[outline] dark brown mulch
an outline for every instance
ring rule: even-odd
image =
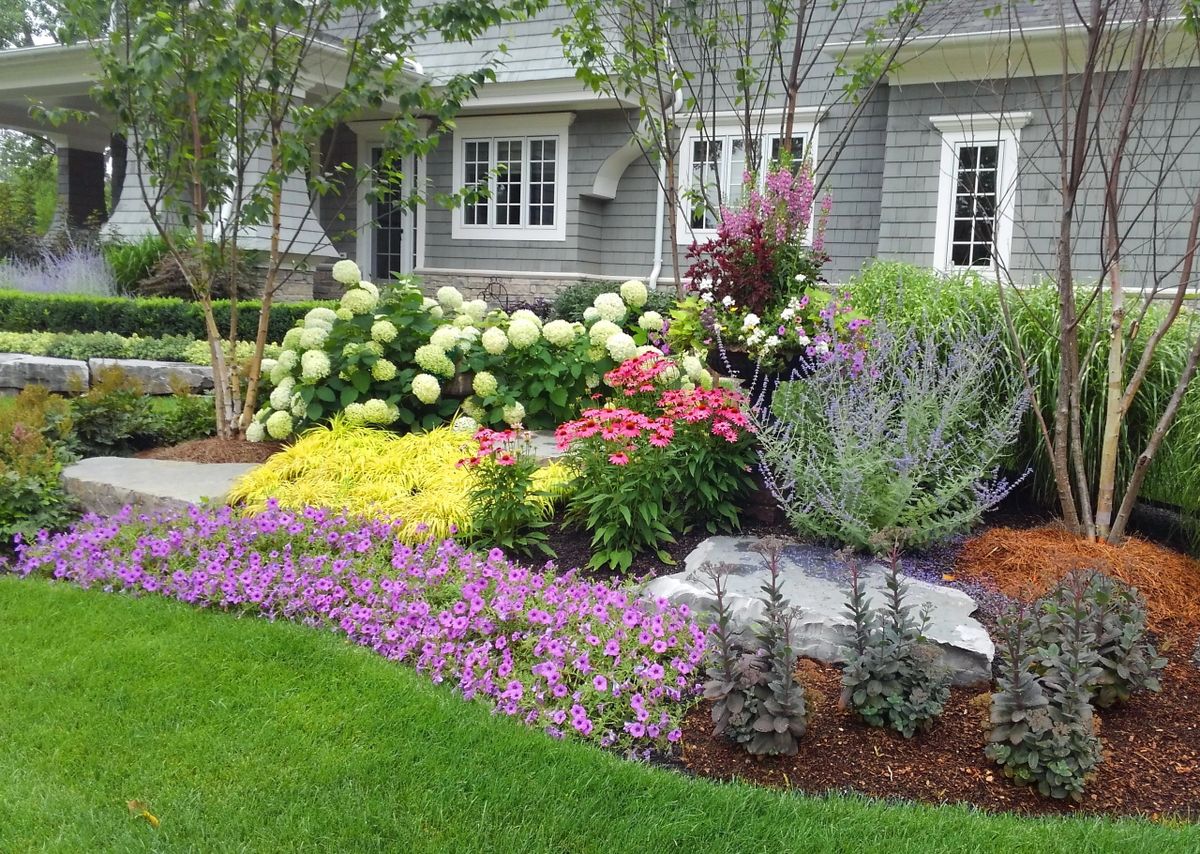
[[[135,457],[147,459],[171,460],[206,463],[250,463],[261,464],[285,446],[281,443],[253,443],[242,440],[223,440],[215,437],[189,441],[178,445],[151,449],[137,453]]]
[[[837,708],[840,685],[840,669],[804,659],[799,666],[812,716],[796,757],[754,758],[724,738],[713,736],[709,702],[701,703],[685,718],[682,763],[695,774],[722,780],[738,779],[766,786],[799,790],[812,794],[843,791],[936,804],[967,803],[989,812],[1010,811],[1025,814],[1100,813],[1194,820],[1200,816],[1200,716],[1195,712],[1200,699],[1200,672],[1186,663],[1191,646],[1180,644],[1169,654],[1172,660],[1164,676],[1162,693],[1137,696],[1127,706],[1097,713],[1105,756],[1080,805],[1064,803],[1039,795],[1033,787],[1014,785],[984,754],[989,693],[985,690],[954,689],[945,712],[930,730],[908,741],[892,731],[869,727]]]

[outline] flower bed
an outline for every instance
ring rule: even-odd
[[[407,546],[395,537],[401,524],[369,520],[313,509],[291,513],[272,504],[262,513],[240,518],[229,508],[214,512],[193,508],[187,515],[152,521],[126,512],[108,520],[90,516],[66,533],[42,536],[20,547],[14,570],[19,576],[37,574],[108,592],[162,596],[198,606],[299,622],[337,632],[389,659],[409,662],[436,683],[450,683],[467,698],[487,699],[498,713],[517,717],[557,738],[580,738],[604,746],[645,751],[679,741],[681,716],[695,693],[707,635],[685,608],[645,599],[622,587],[512,564],[498,548],[481,557],[448,539]]]

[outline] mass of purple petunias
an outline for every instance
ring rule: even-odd
[[[477,555],[450,539],[409,547],[396,539],[401,522],[351,517],[319,509],[291,513],[272,504],[262,513],[243,517],[228,509],[193,509],[178,516],[135,517],[129,509],[114,517],[87,516],[67,532],[41,535],[21,545],[11,570],[22,576],[37,574],[108,592],[162,596],[202,607],[297,622],[337,632],[389,659],[407,662],[436,683],[448,683],[466,698],[486,699],[498,713],[517,717],[557,738],[574,737],[642,754],[680,740],[680,721],[688,702],[698,694],[707,632],[684,607],[642,597],[615,584],[583,579],[574,571],[560,573],[551,565],[536,570],[511,562],[500,549]]]

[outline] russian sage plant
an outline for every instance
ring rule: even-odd
[[[995,332],[956,327],[952,339],[942,329],[896,331],[876,322],[865,355],[835,346],[828,349],[837,356],[812,360],[805,372],[780,385],[769,408],[760,406],[756,413],[760,460],[766,481],[796,531],[808,538],[876,551],[884,540],[906,547],[922,547],[969,529],[1016,485],[998,477],[999,463],[1017,433],[1026,402],[1020,377],[1010,369]]]

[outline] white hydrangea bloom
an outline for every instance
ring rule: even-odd
[[[681,375],[678,366],[673,363],[669,363],[665,369],[656,378],[657,382],[662,385],[669,385],[678,381]]]
[[[301,358],[301,373],[303,380],[313,383],[330,375],[331,369],[331,363],[327,354],[319,350],[308,350]]]
[[[370,353],[378,357],[384,356],[384,346],[378,342],[372,340],[364,343],[361,346],[363,352]]]
[[[593,306],[588,306],[583,313],[583,319],[585,323],[590,324],[598,320],[600,317],[599,311]]]
[[[540,328],[542,327],[542,321],[533,311],[526,309],[518,309],[510,314],[510,321],[515,320],[522,320],[530,322]]]
[[[263,358],[260,363],[260,375],[269,374],[276,367],[278,363],[277,359],[271,358]]]
[[[647,302],[648,296],[648,291],[646,285],[642,282],[638,280],[630,280],[623,283],[620,287],[620,295],[625,302],[630,306],[636,309],[641,307]]]
[[[396,326],[389,320],[385,319],[381,319],[372,324],[371,331],[371,336],[374,341],[382,343],[388,343],[395,339],[398,333]]]
[[[456,432],[474,434],[479,428],[479,422],[474,418],[468,415],[459,415],[452,423],[451,428]]]
[[[266,437],[266,431],[264,425],[260,422],[256,420],[251,422],[246,431],[246,440],[252,443],[261,443]]]
[[[272,408],[278,410],[289,409],[291,397],[295,389],[295,379],[288,377],[281,381],[269,396],[269,402]]]
[[[655,311],[647,311],[640,316],[638,320],[638,325],[646,331],[661,332],[663,325],[663,318],[661,314]]]
[[[303,419],[307,411],[307,406],[299,392],[292,395],[290,403],[290,413],[297,419]]]
[[[616,323],[624,319],[627,309],[625,304],[621,297],[615,293],[610,292],[600,294],[596,297],[593,304],[601,318]]]
[[[515,426],[521,424],[526,414],[523,404],[519,402],[515,402],[502,408],[502,417],[505,422],[511,426]]]
[[[555,346],[562,347],[569,346],[575,339],[576,331],[573,325],[562,319],[549,321],[542,329],[542,333],[548,342]]]
[[[320,349],[324,344],[329,334],[326,328],[320,327],[306,328],[302,330],[299,336],[299,345],[304,350],[311,350]]]
[[[447,325],[443,325],[434,330],[430,338],[429,343],[444,351],[447,351],[457,346],[459,342],[459,331],[453,326]]]
[[[332,273],[334,280],[344,285],[353,285],[357,283],[361,280],[361,272],[359,267],[354,261],[347,259],[337,261],[333,266]]]
[[[343,411],[343,415],[347,422],[351,424],[358,425],[365,424],[367,419],[364,404],[360,402],[354,402],[347,405]]]
[[[662,351],[657,347],[650,345],[642,345],[637,348],[636,355],[641,356],[647,353],[653,353],[659,356],[663,355]]]
[[[397,369],[394,363],[385,359],[380,359],[374,363],[371,369],[372,378],[380,382],[387,382],[395,378],[397,374]]]
[[[339,307],[335,312],[336,317],[340,320],[345,321],[353,320],[354,312],[344,307]]]
[[[609,338],[622,332],[620,328],[616,323],[606,319],[598,321],[592,325],[589,331],[590,340],[593,346],[601,346],[605,345]]]
[[[345,292],[340,301],[340,306],[357,315],[372,313],[378,304],[378,297],[361,288],[354,288]]]
[[[592,345],[588,350],[586,355],[589,362],[597,362],[606,357],[606,348],[602,345]]]
[[[444,310],[451,311],[459,311],[464,304],[464,300],[461,293],[458,289],[451,286],[443,286],[437,290],[436,295],[437,301]]]
[[[427,344],[416,349],[413,360],[424,370],[437,375],[448,377],[452,376],[455,371],[454,364],[442,349],[433,344]]]
[[[480,323],[484,320],[488,312],[488,307],[486,301],[482,299],[474,299],[463,303],[462,310],[465,314],[472,318],[473,322]]]
[[[461,342],[472,342],[479,339],[480,335],[480,332],[478,328],[472,325],[467,325],[458,330],[458,335]]]
[[[441,395],[441,387],[436,378],[429,374],[422,373],[416,375],[412,381],[412,390],[417,399],[426,404],[434,404]]]
[[[422,306],[424,310],[428,311],[435,307],[440,307],[438,301],[429,297],[423,297]]]
[[[700,387],[705,390],[710,390],[714,387],[713,375],[707,370],[703,370],[699,376],[697,382]]]
[[[343,358],[349,359],[358,356],[363,349],[363,345],[357,342],[350,342],[343,346],[342,351]]]
[[[510,322],[508,333],[508,337],[513,347],[518,350],[526,350],[541,338],[541,331],[538,325],[524,317],[517,317]]]
[[[461,406],[463,413],[481,423],[486,416],[486,411],[477,398],[473,394],[464,399]]]
[[[380,399],[374,398],[366,401],[362,404],[364,420],[368,423],[384,425],[390,423],[390,408],[386,402]],[[436,386],[436,380],[434,382]]]
[[[498,387],[498,381],[493,373],[486,371],[480,371],[474,375],[472,387],[475,394],[481,397],[489,397],[497,393]]]
[[[617,362],[623,362],[637,356],[637,345],[631,336],[623,332],[618,332],[607,339],[605,346],[611,358]]]
[[[590,373],[585,376],[585,386],[589,389],[596,388],[600,383],[600,376],[594,373]]]
[[[286,332],[281,345],[284,351],[299,349],[299,337],[302,331],[301,327],[294,327]]]
[[[316,307],[307,312],[303,321],[305,328],[312,328],[320,326],[331,327],[336,317],[336,313],[332,309],[325,307]]]
[[[682,359],[682,368],[684,372],[690,380],[696,381],[704,370],[704,366],[700,358],[693,354],[687,354]]]
[[[498,327],[492,327],[483,332],[481,339],[482,346],[487,353],[498,356],[505,352],[509,345],[509,341],[508,337],[503,330]]]
[[[380,294],[378,286],[371,282],[366,280],[358,282],[358,287],[365,290],[377,299],[379,298]]]
[[[267,418],[265,426],[266,433],[272,438],[278,440],[282,440],[287,438],[292,435],[294,429],[293,418],[287,411],[276,411]]]
[[[283,350],[280,354],[277,361],[277,366],[282,368],[286,371],[293,371],[299,362],[299,354],[294,350]]]
[[[269,377],[270,381],[273,385],[277,385],[286,379],[290,377],[290,372],[280,364],[276,364],[270,372]]]

